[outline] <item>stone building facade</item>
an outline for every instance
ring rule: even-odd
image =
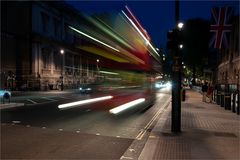
[[[65,88],[72,88],[81,83],[88,83],[93,81],[97,66],[96,57],[87,55],[81,50],[79,50],[74,47],[75,43],[81,43],[81,39],[73,34],[72,34],[67,25],[78,25],[83,22],[79,13],[69,6],[64,3],[44,2],[6,2],[1,3],[1,17],[2,21],[1,34],[1,88],[13,89],[43,90],[51,88],[56,89],[61,81],[61,76],[62,74]]]
[[[225,84],[232,85],[236,85],[238,88],[239,90],[240,84],[240,55],[239,28],[239,16],[235,16],[233,20],[233,22],[232,26],[233,26],[230,38],[230,45],[228,49],[221,49],[221,50],[218,56],[218,64],[216,74],[216,80],[217,84],[222,84],[227,85]]]

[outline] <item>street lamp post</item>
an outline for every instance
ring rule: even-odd
[[[99,73],[99,69],[98,62],[99,64],[99,59],[95,60],[97,61],[97,70]]]
[[[64,50],[62,49],[61,48],[60,52],[62,56],[61,57],[62,59],[61,64],[62,62],[61,69],[61,74],[60,78],[61,88],[61,92],[63,89],[63,67],[64,63],[63,62],[64,58],[63,60],[64,56],[63,58],[64,54]]]
[[[177,27],[172,34],[172,36],[175,35],[172,40],[173,44],[173,47],[171,47],[173,54],[173,59],[172,78],[173,83],[172,88],[172,120],[171,131],[175,133],[177,133],[181,132],[181,62],[182,62],[180,53],[179,49],[182,49],[184,45],[180,44],[179,44],[181,36],[180,33],[182,29],[184,24],[181,22],[179,22],[179,0],[175,0],[175,16]]]
[[[97,69],[97,76],[96,80],[98,81],[100,78],[99,79],[100,74],[99,69],[99,64],[100,60],[98,59],[96,60],[97,64],[96,62],[97,67],[96,65]]]

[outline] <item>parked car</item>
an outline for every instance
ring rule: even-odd
[[[92,93],[92,89],[94,88],[90,87],[92,86],[88,84],[84,84],[80,86],[79,89],[80,93],[83,94],[88,94]]]
[[[11,93],[12,92],[5,90],[0,90],[0,97],[2,100],[2,102],[3,104],[5,99],[9,101],[10,103]]]

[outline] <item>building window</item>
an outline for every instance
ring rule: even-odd
[[[43,48],[42,51],[42,56],[43,68],[46,69],[51,69],[51,53],[49,49]]]
[[[61,27],[61,21],[56,18],[54,18],[54,36],[58,38],[60,37]]]
[[[48,15],[46,13],[42,12],[41,13],[42,26],[42,30],[45,34],[46,33],[49,31],[49,23],[50,19]]]
[[[54,64],[55,70],[61,70],[62,60],[63,57],[61,56],[64,56],[59,53],[60,52],[54,51],[54,56],[53,54],[54,58]]]
[[[70,54],[66,54],[66,66],[71,67],[73,67],[73,55],[69,53]]]

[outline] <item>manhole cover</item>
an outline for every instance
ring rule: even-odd
[[[220,137],[232,137],[237,138],[237,136],[233,133],[217,132],[215,132],[214,135]]]

